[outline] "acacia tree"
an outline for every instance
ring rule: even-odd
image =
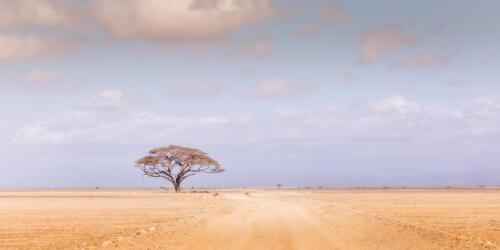
[[[179,192],[181,188],[181,184],[185,179],[198,173],[219,173],[225,171],[220,166],[218,162],[210,157],[204,152],[197,149],[172,145],[156,148],[149,151],[149,154],[136,161],[136,167],[140,168],[144,173],[146,175],[153,177],[165,178],[167,180],[174,186],[175,192]]]

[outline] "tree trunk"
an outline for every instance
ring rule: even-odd
[[[180,190],[180,183],[175,182],[174,184],[173,182],[174,188],[176,193],[180,192],[181,188]]]

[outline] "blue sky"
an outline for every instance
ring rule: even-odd
[[[186,1],[130,0],[72,1],[68,0],[14,1],[0,1],[0,162],[0,187],[156,187],[164,183],[143,177],[132,163],[153,147],[174,144],[197,147],[209,153],[228,170],[222,174],[193,177],[187,185],[207,186],[298,185],[348,186],[393,185],[421,186],[440,185],[499,185],[500,167],[500,93],[498,69],[500,65],[500,17],[496,12],[500,4],[496,1],[280,1],[196,0]]]

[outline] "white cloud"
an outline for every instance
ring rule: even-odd
[[[0,61],[29,60],[37,59],[41,57],[50,57],[59,56],[65,53],[76,40],[74,36],[70,36],[66,33],[70,28],[74,28],[78,26],[82,23],[82,19],[85,9],[83,4],[75,1],[59,0],[2,0],[0,3]],[[56,30],[58,37],[46,36]],[[50,32],[46,31],[51,28]]]
[[[65,52],[73,41],[69,39],[53,38],[45,38],[32,36],[10,35],[4,35],[0,34],[0,61],[23,60],[29,60],[44,57],[51,57],[59,55]]]
[[[376,111],[395,111],[401,114],[406,114],[414,112],[418,112],[421,111],[421,107],[419,104],[412,102],[409,101],[403,97],[398,95],[387,97],[386,98],[370,103],[368,106]]]
[[[493,99],[482,98],[462,108],[444,106],[426,105],[410,101],[400,96],[393,96],[367,103],[334,108],[319,108],[315,110],[303,111],[286,107],[258,113],[243,113],[228,116],[200,115],[168,115],[167,111],[155,112],[137,112],[129,110],[123,110],[119,112],[100,112],[93,109],[77,110],[60,116],[26,123],[11,130],[8,136],[12,142],[28,144],[104,144],[122,145],[179,143],[190,144],[245,145],[251,143],[287,143],[287,145],[305,144],[313,146],[338,146],[346,149],[373,148],[365,146],[371,145],[377,148],[406,145],[415,150],[425,150],[431,147],[440,147],[465,146],[471,149],[479,149],[492,143],[491,138],[500,138],[500,101]],[[102,94],[107,97],[115,94]]]
[[[274,8],[269,0],[250,0],[246,1],[234,0],[188,0],[184,1],[168,0],[97,0],[92,2],[93,11],[101,25],[117,38],[133,38],[159,41],[176,42],[217,40],[227,36],[240,27],[266,19],[274,14]]]
[[[218,134],[224,134],[226,130],[220,129],[231,122],[228,117],[216,116],[169,116],[148,112],[123,112],[114,114],[92,111],[76,111],[46,120],[25,124],[18,128],[14,133],[13,142],[27,144],[76,144],[99,143],[105,144],[156,143],[161,143],[166,140],[175,141],[187,140],[194,142],[199,137],[206,137],[207,132],[214,136]],[[212,140],[217,141],[216,136]]]
[[[110,110],[117,109],[123,107],[124,103],[124,99],[123,92],[118,89],[109,89],[99,93],[86,101],[82,102],[81,106],[85,108],[97,109],[102,110]]]
[[[474,99],[475,108],[474,113],[479,116],[484,117],[498,117],[500,113],[500,100],[499,100],[495,98],[479,98],[475,100]]]
[[[229,118],[220,116],[202,116],[198,117],[186,116],[166,116],[154,113],[148,112],[142,112],[137,114],[129,114],[133,117],[132,121],[138,124],[145,125],[162,125],[174,127],[182,126],[187,127],[207,126],[214,125],[218,125],[225,124],[229,122]]]
[[[47,123],[36,122],[35,124],[25,125],[16,131],[16,135],[15,137],[17,142],[26,143],[38,143],[57,144],[63,142],[63,139],[68,136],[64,134],[64,131],[50,131]]]
[[[50,28],[63,28],[70,27],[76,24],[75,16],[72,11],[73,9],[69,1],[55,0],[2,0],[0,3],[0,29],[4,29],[35,28],[47,27]]]

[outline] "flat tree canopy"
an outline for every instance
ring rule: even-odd
[[[140,168],[144,173],[146,175],[153,177],[158,177],[167,179],[173,185],[176,192],[180,191],[180,186],[183,180],[198,173],[219,173],[224,171],[224,170],[217,161],[213,159],[206,153],[198,149],[185,147],[174,145],[168,145],[170,146],[152,149],[149,154],[136,161],[136,167]]]

